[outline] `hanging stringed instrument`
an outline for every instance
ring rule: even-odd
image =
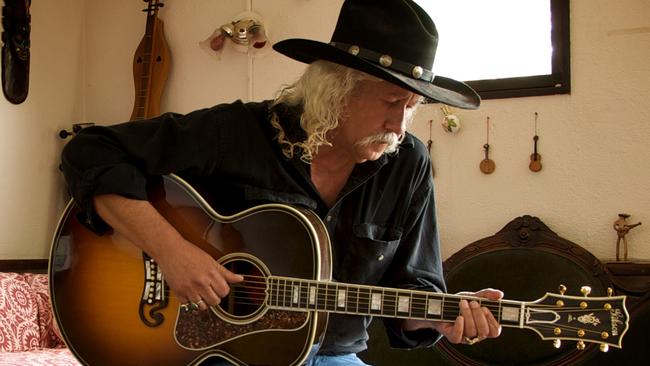
[[[170,53],[164,37],[164,22],[157,17],[159,8],[165,5],[159,0],[143,0],[149,5],[142,11],[147,12],[146,31],[135,53],[133,61],[133,68],[135,92],[135,100],[131,120],[140,120],[160,115],[160,103],[170,68]]]

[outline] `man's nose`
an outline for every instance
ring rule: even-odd
[[[405,108],[400,109],[402,110],[397,110],[391,113],[388,117],[385,125],[387,130],[401,136],[406,133],[406,122],[408,118],[409,111]]]

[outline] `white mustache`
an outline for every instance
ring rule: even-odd
[[[403,139],[404,136],[398,136],[397,134],[390,132],[383,133],[379,133],[372,135],[366,137],[360,140],[355,144],[358,146],[365,146],[376,143],[379,143],[388,145],[385,152],[390,153],[396,151],[399,144]]]

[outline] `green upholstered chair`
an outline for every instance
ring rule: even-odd
[[[503,289],[506,299],[526,301],[533,301],[543,297],[546,292],[557,293],[559,284],[568,287],[566,295],[582,296],[580,286],[591,286],[591,296],[607,296],[607,289],[612,287],[612,282],[603,264],[585,249],[559,236],[551,230],[538,218],[526,215],[514,219],[494,235],[476,241],[463,248],[445,261],[444,268],[449,293],[464,291],[474,291],[489,287]],[[556,349],[551,342],[542,340],[536,333],[530,330],[504,327],[503,334],[498,338],[484,341],[472,346],[451,344],[444,339],[431,348],[406,351],[389,349],[382,322],[377,319],[371,323],[369,349],[359,356],[375,366],[392,365],[406,365],[410,366],[427,365],[576,365],[591,359],[593,355],[599,353],[597,345],[591,344],[581,351],[577,349],[575,341],[565,341]]]

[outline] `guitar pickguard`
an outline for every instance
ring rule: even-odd
[[[231,284],[231,293],[222,299],[221,303],[205,312],[179,309],[175,331],[176,340],[183,347],[194,350],[201,350],[213,347],[227,341],[240,337],[264,331],[292,331],[303,327],[307,322],[310,313],[269,309],[267,304],[269,289],[268,279],[271,274],[268,268],[257,258],[251,255],[243,253],[234,253],[221,257],[218,261],[231,271],[244,275],[244,282]]]
[[[179,310],[175,333],[176,340],[182,347],[193,350],[201,350],[210,348],[236,338],[264,331],[271,331],[296,330],[305,325],[310,315],[305,312],[296,312],[276,310],[269,310],[258,320],[249,324],[234,324],[224,321],[212,311],[189,311]]]

